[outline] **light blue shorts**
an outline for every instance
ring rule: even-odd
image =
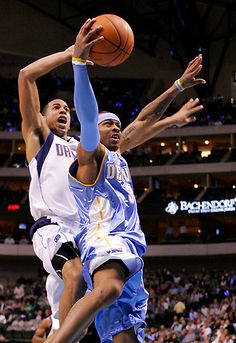
[[[142,270],[132,276],[126,283],[122,295],[111,305],[98,313],[96,317],[95,324],[98,333],[102,343],[109,343],[113,342],[112,337],[113,336],[121,332],[129,329],[133,327],[137,338],[137,342],[142,343],[144,342],[144,330],[146,326],[145,320],[147,308],[148,294],[144,287],[143,277]]]

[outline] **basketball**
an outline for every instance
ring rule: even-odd
[[[96,17],[96,22],[93,24],[92,29],[102,24],[103,30],[97,35],[93,36],[93,39],[99,36],[104,36],[104,40],[92,47],[89,58],[96,64],[105,67],[111,67],[116,66],[124,62],[128,58],[131,53],[133,49],[134,43],[134,35],[132,30],[129,24],[125,20],[118,16],[110,14],[104,14]]]

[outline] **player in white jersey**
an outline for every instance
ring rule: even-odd
[[[68,187],[67,176],[68,167],[75,157],[78,141],[67,135],[70,127],[70,111],[68,105],[62,99],[56,99],[49,102],[41,114],[39,96],[36,81],[39,77],[46,74],[60,65],[71,61],[73,46],[64,51],[53,54],[40,59],[20,70],[18,82],[19,90],[20,110],[22,117],[22,132],[26,147],[26,157],[28,162],[31,179],[29,195],[31,214],[36,221],[31,230],[35,253],[43,262],[44,267],[50,276],[46,285],[51,307],[54,311],[53,315],[58,318],[58,299],[60,298],[59,318],[61,323],[70,308],[78,298],[84,294],[86,287],[82,275],[82,267],[77,249],[74,242],[74,229],[78,220],[78,212]]]
[[[81,338],[83,331],[94,319],[98,313],[101,326],[100,336],[103,342],[120,342],[124,343],[143,342],[143,336],[139,329],[143,330],[142,321],[145,314],[145,299],[144,295],[141,309],[137,300],[141,300],[139,292],[143,287],[142,281],[139,274],[143,264],[141,256],[145,251],[146,246],[144,236],[140,228],[136,203],[132,188],[132,184],[126,161],[119,155],[124,151],[140,144],[150,138],[158,132],[173,125],[182,126],[195,120],[195,113],[202,109],[198,99],[189,101],[179,112],[158,122],[157,108],[161,115],[180,90],[191,87],[195,84],[205,83],[204,79],[194,79],[201,69],[202,56],[196,57],[189,65],[181,80],[177,80],[171,88],[144,108],[134,122],[121,134],[121,127],[119,118],[113,113],[104,113],[98,116],[98,106],[87,73],[86,62],[92,43],[90,29],[95,20],[88,19],[77,36],[74,52],[73,64],[75,83],[75,102],[76,110],[81,126],[81,138],[78,150],[78,161],[73,162],[70,171],[70,187],[75,196],[81,217],[78,235],[76,241],[81,253],[85,276],[89,287],[93,287],[91,293],[87,294],[73,306],[59,330],[45,342],[52,343],[69,343]],[[125,337],[118,334],[129,331]]]

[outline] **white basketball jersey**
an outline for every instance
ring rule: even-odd
[[[78,220],[78,209],[74,198],[69,188],[68,177],[68,170],[70,165],[77,155],[77,150],[78,142],[75,138],[71,137],[66,141],[50,132],[50,133],[37,155],[32,159],[29,165],[31,180],[29,191],[29,196],[30,208],[32,216],[36,220],[44,216],[55,217],[59,217],[63,220],[70,221]]]

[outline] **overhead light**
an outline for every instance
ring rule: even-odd
[[[160,145],[163,147],[166,145],[165,142],[161,142]]]
[[[209,145],[210,141],[208,140],[206,140],[204,141],[205,145]]]
[[[195,183],[193,187],[197,189],[199,186],[199,185]]]

